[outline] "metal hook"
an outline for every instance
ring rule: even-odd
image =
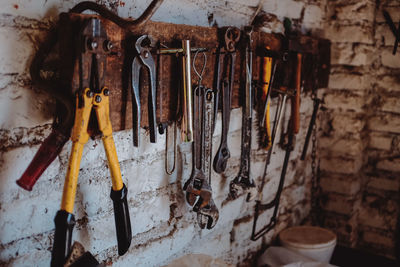
[[[195,53],[193,60],[193,69],[196,75],[198,76],[199,82],[198,86],[200,87],[201,85],[201,83],[205,69],[205,68],[207,64],[207,56],[205,52],[203,51],[197,50]],[[203,64],[200,74],[197,70],[195,62],[196,62],[197,56],[199,52],[201,52],[203,56]]]

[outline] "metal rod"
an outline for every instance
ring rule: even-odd
[[[193,115],[192,106],[192,97],[191,76],[191,72],[190,41],[188,40],[182,40],[183,53],[182,62],[183,86],[183,117],[181,133],[181,137],[183,142],[189,142],[193,141],[193,122],[192,113]]]
[[[157,54],[169,54],[184,53],[184,48],[165,48],[163,49],[159,49],[157,50]],[[205,52],[209,50],[206,48],[190,48],[190,52]]]

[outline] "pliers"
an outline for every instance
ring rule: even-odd
[[[141,117],[140,92],[139,88],[140,72],[141,68],[144,67],[148,69],[150,80],[150,87],[148,97],[148,117],[150,133],[150,142],[155,144],[156,140],[156,72],[155,65],[150,49],[146,45],[149,40],[151,44],[151,40],[150,37],[146,35],[142,35],[136,40],[135,45],[135,49],[137,54],[134,58],[132,64],[132,104],[133,126],[133,142],[134,146],[139,147],[139,137]]]
[[[73,88],[76,98],[76,105],[75,118],[71,136],[72,146],[62,197],[61,208],[57,213],[55,219],[55,235],[52,253],[51,266],[63,266],[64,262],[70,251],[72,232],[75,222],[73,211],[77,185],[81,159],[84,146],[89,139],[88,126],[91,116],[97,117],[98,130],[101,134],[111,174],[112,182],[111,197],[113,201],[119,255],[123,255],[129,248],[131,241],[131,227],[127,199],[127,188],[123,183],[112,133],[112,129],[109,111],[109,96],[110,92],[105,83],[107,56],[113,46],[108,37],[98,18],[90,18],[83,26],[77,46],[79,54],[79,88]]]

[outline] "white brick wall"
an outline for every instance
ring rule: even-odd
[[[103,147],[100,140],[89,140],[83,152],[74,213],[77,221],[72,239],[79,241],[101,261],[118,266],[159,266],[188,253],[205,253],[235,264],[246,262],[251,255],[260,248],[262,243],[269,243],[276,232],[269,233],[266,238],[255,242],[250,241],[254,203],[246,203],[244,196],[232,201],[227,199],[229,181],[238,173],[240,152],[241,110],[232,110],[229,139],[232,158],[223,177],[214,173],[212,184],[215,201],[220,211],[220,218],[216,227],[210,231],[199,229],[194,214],[185,203],[182,185],[191,173],[191,149],[189,145],[180,145],[176,172],[170,176],[164,174],[164,158],[165,136],[160,136],[157,144],[150,144],[147,136],[142,139],[141,148],[133,148],[131,130],[115,132],[114,137],[123,178],[128,188],[129,209],[131,216],[133,237],[130,249],[126,255],[118,258],[111,200],[109,196],[111,183]],[[7,0],[2,3],[0,14],[0,35],[3,42],[0,51],[0,164],[0,265],[19,266],[45,266],[49,264],[54,231],[53,219],[59,206],[71,145],[68,141],[63,150],[42,176],[31,192],[27,192],[17,186],[15,182],[23,172],[44,139],[49,133],[54,111],[54,100],[31,85],[28,70],[39,43],[46,35],[50,26],[56,21],[59,13],[66,11],[80,1],[46,0],[36,1]],[[172,0],[164,2],[152,20],[184,24],[208,26],[214,25],[223,26],[231,25],[241,27],[247,24],[259,1],[202,1]],[[301,151],[308,121],[312,110],[312,102],[307,98],[303,98],[301,112],[302,126],[288,172],[277,231],[293,223],[299,224],[309,212],[307,187],[310,169],[307,162],[294,167]],[[265,30],[279,32],[283,29],[279,22],[286,16],[300,21],[304,20],[303,30],[308,31],[321,28],[325,8],[322,3],[306,4],[310,1],[276,0],[264,2],[263,11],[277,15],[276,26]],[[268,181],[264,193],[264,200],[271,199],[277,186],[284,155],[284,151],[277,147],[269,167]],[[150,1],[127,1],[117,8],[119,15],[126,17],[138,17]],[[252,174],[259,184],[264,167],[265,152],[253,150]],[[216,134],[213,148],[214,154],[218,147],[220,137]],[[219,117],[215,133],[221,133],[221,122]],[[253,148],[256,149],[256,132],[253,136]],[[277,108],[273,104],[272,113]],[[147,134],[142,130],[141,135]]]

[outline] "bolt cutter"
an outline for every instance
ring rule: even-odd
[[[72,232],[75,222],[73,211],[81,159],[84,146],[90,135],[88,131],[89,121],[97,122],[98,130],[101,134],[111,174],[112,183],[111,198],[113,202],[119,255],[123,255],[129,248],[131,241],[131,227],[127,199],[127,188],[123,183],[112,133],[112,129],[109,111],[109,96],[110,92],[105,83],[107,56],[112,48],[112,44],[108,38],[100,20],[96,18],[90,18],[81,31],[78,43],[79,61],[79,88],[73,88],[76,98],[75,119],[71,135],[72,147],[62,197],[61,208],[57,213],[55,219],[55,235],[52,253],[51,266],[63,266],[66,258],[70,251],[72,236]]]

